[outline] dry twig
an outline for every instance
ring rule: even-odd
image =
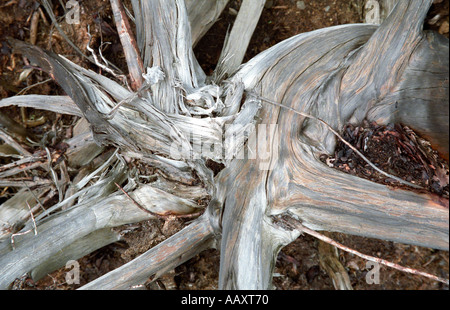
[[[135,90],[139,89],[142,85],[143,81],[142,78],[142,74],[144,70],[143,66],[143,62],[138,49],[137,44],[130,26],[127,18],[126,13],[122,5],[121,1],[117,0],[111,0],[111,7],[113,11],[115,21],[120,40],[122,44],[128,68],[131,81],[131,87]]]
[[[33,45],[35,45],[37,41],[38,27],[39,20],[40,14],[38,10],[36,10],[33,14],[31,19],[30,34],[30,43]]]
[[[400,178],[390,174],[382,170],[375,165],[356,148],[347,141],[335,130],[327,123],[321,119],[305,113],[296,110],[290,107],[261,96],[251,93],[258,99],[267,102],[274,105],[291,111],[295,113],[304,117],[318,121],[321,123],[346,145],[351,149],[375,170],[380,173],[401,183],[417,189],[423,189],[423,187],[413,183],[404,180]]]
[[[31,219],[33,223],[33,229],[30,229],[23,232],[13,233],[11,236],[11,244],[13,249],[15,250],[15,248],[14,237],[27,234],[33,230],[34,230],[34,234],[37,235],[37,228],[35,220],[30,206],[28,202],[28,200],[26,203],[30,213]]]
[[[425,277],[449,285],[449,280],[424,272],[411,268],[402,266],[383,259],[364,254],[359,252],[339,243],[332,239],[326,236],[304,226],[299,222],[291,217],[285,217],[280,220],[283,224],[287,224],[288,227],[292,227],[300,231],[310,235],[316,238],[332,245],[340,249],[353,254],[364,259],[384,265],[401,271]]]
[[[89,40],[86,46],[86,49],[91,53],[95,63],[98,67],[104,70],[123,82],[126,83],[126,78],[123,74],[117,73],[112,69],[108,67],[109,63],[106,60],[102,55],[100,51],[101,49],[99,48],[100,55],[102,59],[105,63],[105,65],[102,64],[99,60],[93,49],[90,46],[92,38],[92,36],[90,33],[90,27],[88,24],[87,29],[87,34],[89,38]]]

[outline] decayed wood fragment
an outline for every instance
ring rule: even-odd
[[[131,86],[135,91],[142,87],[143,80],[142,73],[144,72],[143,63],[139,53],[135,39],[132,35],[132,31],[129,23],[124,9],[121,4],[118,0],[111,1],[111,6],[113,11],[117,29],[123,48],[128,67],[131,80]]]

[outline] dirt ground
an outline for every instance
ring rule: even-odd
[[[362,1],[343,1],[329,0],[317,1],[269,0],[250,43],[245,61],[277,43],[296,34],[330,26],[349,23],[358,23],[362,21]],[[177,219],[167,223],[156,220],[148,221],[119,228],[131,230],[122,241],[109,245],[78,260],[81,267],[81,281],[79,285],[68,285],[65,281],[66,270],[61,268],[36,283],[27,278],[16,281],[15,289],[74,289],[122,265],[170,236],[186,225],[186,220]],[[7,36],[29,41],[32,13],[36,7],[34,1],[16,0],[0,0],[0,99],[20,93],[63,94],[62,90],[44,73],[34,71],[21,82],[17,82],[24,63],[21,57],[11,57],[11,51],[5,41]],[[277,290],[334,290],[330,277],[320,267],[319,261],[318,240],[305,234],[281,250],[277,260],[273,284]],[[336,233],[332,233],[333,239],[358,251],[445,278],[449,277],[449,252]],[[104,50],[104,56],[121,69],[127,71],[107,0],[90,1],[81,1],[83,11],[81,24],[64,29],[77,46],[85,47],[89,39],[86,33],[87,25],[91,26],[92,46],[98,46],[100,41],[113,43]],[[366,261],[346,252],[339,251],[339,259],[348,272],[354,290],[448,290],[448,285],[381,266],[379,284],[369,284],[366,278],[372,267],[366,265]],[[151,289],[180,289],[191,290],[217,289],[220,252],[212,249],[200,254],[154,282],[148,281],[144,288]],[[228,5],[220,19],[196,46],[195,53],[206,74],[212,73],[220,53],[226,31],[231,26],[241,1],[233,0]],[[73,50],[41,15],[36,44],[68,56],[73,61],[94,70],[98,70],[76,54]],[[436,1],[430,12],[425,28],[436,30],[448,37],[448,1]],[[76,119],[28,109],[26,113],[29,119],[38,119],[42,116],[47,120],[44,124],[28,129],[39,135],[52,126],[59,125],[70,126]],[[334,158],[337,168],[349,167],[349,158],[342,159],[348,150],[343,147],[341,154],[338,149]],[[21,111],[17,108],[8,108],[1,111],[16,121],[21,123]],[[435,192],[448,198],[448,185],[435,186]],[[414,162],[413,166],[418,169],[417,178],[425,182],[418,163]],[[58,14],[62,15],[63,11],[58,5],[58,1],[53,1]],[[429,181],[427,185],[433,187],[433,175],[427,175]],[[25,91],[22,89],[39,82],[43,83]],[[378,152],[375,144],[372,152]],[[129,2],[124,3],[130,8]]]

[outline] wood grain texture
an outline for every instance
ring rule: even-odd
[[[165,78],[157,87],[152,87],[152,91],[148,94],[153,100],[154,105],[163,112],[173,114],[180,114],[187,111],[182,99],[183,90],[189,93],[195,88],[203,85],[205,76],[199,65],[194,59],[189,22],[184,1],[179,0],[173,1],[143,1],[133,0],[132,4],[136,19],[137,42],[142,56],[144,68],[156,66],[164,70]],[[174,80],[182,87],[174,87]]]
[[[47,220],[43,218],[43,223],[38,222],[38,235],[28,234],[16,239],[16,250],[12,250],[10,242],[0,243],[0,289],[6,289],[15,278],[37,268],[47,270],[52,260],[61,261],[58,257],[62,255],[65,259],[67,253],[61,253],[62,248],[73,249],[74,243],[79,242],[77,249],[81,249],[85,243],[82,239],[95,240],[94,232],[104,233],[104,229],[115,227],[129,223],[134,223],[155,217],[135,206],[132,201],[124,195],[115,194],[108,197],[110,192],[95,191],[98,196],[84,202]],[[197,205],[190,201],[174,196],[163,191],[149,186],[144,186],[130,194],[134,199],[152,211],[158,213],[188,214],[197,211]],[[72,259],[78,259],[79,252],[74,251]],[[115,180],[108,180],[108,185]],[[100,187],[107,189],[104,185]],[[113,176],[116,178],[121,176]]]
[[[113,141],[118,145],[131,148],[135,148],[134,144],[125,131],[117,126],[115,126],[106,120],[95,104],[92,95],[92,88],[81,82],[79,78],[74,75],[76,71],[72,68],[70,63],[64,58],[49,51],[45,51],[38,47],[30,45],[24,42],[13,39],[8,40],[14,48],[14,52],[22,53],[28,57],[32,63],[40,67],[56,80],[66,93],[73,100],[90,124],[93,132],[95,141],[100,145],[106,143],[106,140]]]
[[[211,247],[214,242],[214,235],[208,218],[202,217],[168,239],[159,244],[132,261],[91,282],[81,288],[83,290],[94,290],[98,289],[107,290],[113,290],[133,289],[134,286],[144,284],[151,276],[154,281],[161,275],[188,260],[198,253]]]
[[[222,80],[233,74],[242,63],[249,43],[257,24],[265,4],[266,0],[244,0],[241,5],[232,29],[225,39],[224,45],[216,68],[213,75],[216,83],[218,83]]]
[[[212,200],[204,215],[182,231],[134,261],[90,284],[86,288],[129,288],[182,262],[218,241],[221,251],[219,286],[224,289],[270,289],[275,259],[279,249],[298,237],[299,231],[285,230],[273,222],[273,216],[289,212],[310,229],[334,231],[448,250],[449,213],[447,200],[429,194],[391,188],[333,170],[319,160],[320,154],[334,152],[337,137],[319,121],[296,114],[282,105],[322,120],[339,132],[346,123],[359,124],[366,118],[384,123],[401,122],[422,133],[448,155],[448,40],[422,31],[423,20],[432,0],[399,1],[381,26],[362,24],[336,26],[298,35],[286,40],[258,55],[245,64],[222,85],[209,85],[193,55],[186,8],[183,1],[132,1],[136,22],[137,43],[145,67],[159,68],[165,75],[138,96],[117,83],[74,64],[64,58],[20,42],[14,42],[15,48],[51,74],[73,100],[92,127],[93,135],[97,142],[118,145],[124,153],[158,167],[172,182],[184,182],[183,193],[200,178],[205,188],[194,188],[186,197],[195,197],[204,193],[212,194]],[[37,268],[60,250],[98,230],[148,218],[149,214],[124,202],[126,197],[111,195],[111,182],[96,189],[102,198],[88,207],[83,202],[42,224],[40,234],[34,239],[29,237],[17,238],[18,251],[11,251],[2,243],[0,250],[0,287],[6,287],[14,278]],[[153,207],[152,211],[177,210],[188,213],[196,209],[193,202],[149,186],[147,196],[139,189],[133,195],[141,194],[145,204]],[[232,157],[222,161],[214,155],[173,158],[172,147],[184,148],[192,155],[194,144],[206,138],[215,143],[225,139],[226,153],[235,155],[243,148],[253,147],[246,157]],[[222,131],[227,124],[254,126],[245,145],[228,140],[236,131]],[[226,166],[215,178],[205,163],[207,158],[223,162]],[[114,117],[108,118],[108,112],[119,102],[123,103]],[[204,117],[194,119],[197,111]]]
[[[319,154],[333,152],[336,137],[320,123],[276,106],[265,104],[260,116],[264,124],[278,124],[279,144],[271,144],[269,171],[260,169],[261,160],[235,161],[218,176],[217,199],[223,202],[223,226],[220,281],[220,288],[267,288],[276,251],[282,244],[280,240],[270,246],[266,242],[277,233],[264,230],[265,217],[270,214],[279,214],[288,210],[297,215],[305,226],[318,230],[328,230],[444,249],[448,249],[448,200],[409,191],[394,189],[333,170],[319,161]],[[241,80],[245,85],[246,90],[323,120],[339,131],[345,123],[360,124],[371,109],[395,91],[403,79],[411,59],[421,62],[421,66],[427,66],[432,61],[428,57],[417,59],[422,51],[418,48],[424,39],[421,26],[431,1],[401,1],[384,24],[377,28],[369,25],[348,25],[324,29],[292,38],[257,56],[244,66],[233,78]],[[250,258],[255,257],[251,264],[260,267],[250,270],[239,258],[244,254]],[[427,106],[433,98],[431,93],[415,100]],[[244,236],[250,231],[258,236],[249,240]],[[449,68],[437,65],[443,73]],[[448,121],[437,127],[441,129],[448,125]],[[441,47],[448,54],[448,44]]]
[[[186,0],[187,13],[190,21],[193,46],[195,46],[198,42],[203,36],[218,19],[223,10],[229,1],[230,0],[218,0],[214,1],[206,0]]]
[[[124,9],[121,2],[118,0],[110,0],[111,6],[113,12],[114,18],[121,43],[123,47],[124,55],[126,60],[131,81],[131,86],[133,90],[137,90],[142,87],[143,81],[142,73],[144,72],[143,62],[140,55],[134,36]]]

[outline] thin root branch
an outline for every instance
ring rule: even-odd
[[[292,108],[264,97],[259,96],[253,93],[252,93],[256,98],[274,105],[291,111],[304,117],[312,119],[320,122],[321,123],[346,145],[351,149],[366,162],[374,169],[378,172],[384,175],[389,178],[393,179],[401,183],[417,189],[423,189],[423,187],[413,183],[404,180],[400,178],[390,174],[380,169],[375,165],[356,148],[347,141],[327,123],[321,119],[305,113],[296,110]]]
[[[92,55],[95,64],[100,68],[104,70],[123,82],[126,81],[126,77],[124,75],[117,73],[112,69],[108,67],[109,64],[103,56],[104,55],[100,54],[102,59],[105,63],[107,65],[102,64],[99,60],[93,49],[90,46],[92,38],[91,34],[90,33],[90,28],[88,24],[87,30],[87,34],[89,38],[86,48]]]
[[[293,227],[298,230],[305,233],[310,235],[322,241],[330,244],[340,249],[353,254],[364,259],[384,265],[401,271],[421,276],[449,285],[449,280],[424,272],[411,268],[402,266],[383,259],[364,254],[359,252],[339,243],[332,239],[326,236],[308,228],[304,226],[296,220],[290,217],[283,217],[280,221],[289,227]]]
[[[30,206],[28,202],[26,202],[28,208],[30,213],[31,218],[33,225],[33,229],[30,229],[23,232],[15,233],[11,235],[11,243],[13,250],[15,250],[15,246],[14,237],[27,234],[32,231],[34,230],[34,234],[37,235],[37,228],[35,220]]]

